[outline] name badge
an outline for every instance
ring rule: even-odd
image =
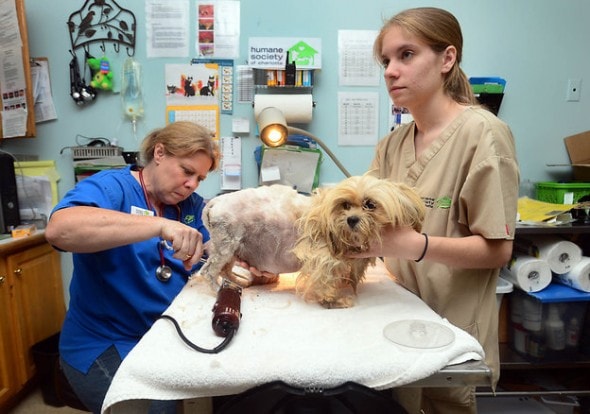
[[[151,210],[142,208],[135,206],[131,206],[131,214],[137,215],[148,216],[154,216],[154,212]]]

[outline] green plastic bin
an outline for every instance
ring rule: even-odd
[[[536,198],[541,201],[557,204],[576,204],[583,196],[590,196],[590,183],[576,182],[569,183],[547,182],[536,183]]]

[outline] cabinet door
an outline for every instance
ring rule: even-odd
[[[14,356],[16,352],[13,335],[11,334],[12,328],[10,307],[10,299],[11,287],[9,284],[5,259],[0,257],[0,407],[7,402],[9,398],[15,394],[18,389],[15,376]]]
[[[35,369],[31,348],[36,343],[60,331],[65,314],[65,306],[59,255],[49,244],[42,244],[7,257],[8,274],[14,278],[14,305],[16,325],[16,343],[19,351],[18,378],[23,384],[34,375]]]

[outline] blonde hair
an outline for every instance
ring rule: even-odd
[[[219,148],[217,144],[214,140],[214,134],[208,129],[195,123],[186,121],[179,121],[169,124],[164,127],[153,130],[145,137],[141,145],[139,164],[144,166],[153,160],[155,147],[158,143],[162,143],[167,153],[176,157],[189,157],[199,152],[203,152],[208,155],[212,162],[212,165],[209,171],[213,171],[217,169],[220,157]]]
[[[436,53],[441,53],[449,46],[454,46],[457,52],[456,60],[451,70],[446,74],[443,86],[445,93],[458,103],[467,104],[478,104],[468,79],[460,66],[462,58],[463,38],[460,25],[456,18],[448,11],[432,7],[420,7],[405,10],[390,18],[382,27],[374,43],[373,52],[376,59],[381,63],[381,53],[383,45],[383,39],[388,30],[393,27],[398,27],[417,37],[426,44]]]

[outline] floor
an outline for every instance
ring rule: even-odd
[[[17,407],[5,414],[83,414],[87,412],[81,411],[67,406],[61,407],[56,407],[46,404],[43,400],[41,389],[38,388],[31,392]],[[212,414],[212,408],[210,399],[193,399],[191,400],[186,400],[182,410],[182,414]]]
[[[41,390],[38,388],[32,392],[16,407],[7,414],[81,414],[85,412],[69,407],[55,407],[44,403]]]

